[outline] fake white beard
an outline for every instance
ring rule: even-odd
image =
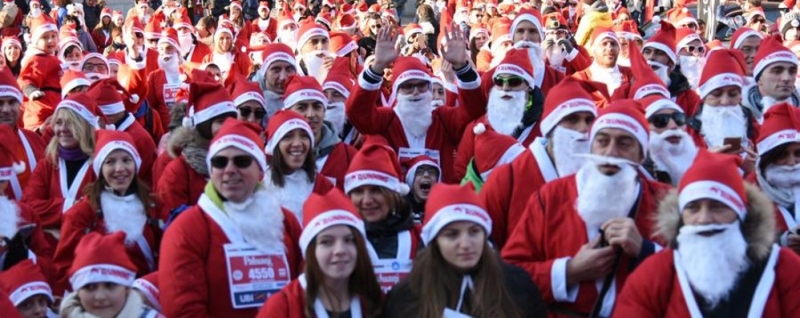
[[[677,251],[681,255],[680,263],[684,269],[688,281],[695,292],[703,297],[713,308],[729,296],[730,291],[735,287],[739,279],[739,275],[748,268],[749,262],[746,254],[747,248],[747,243],[741,231],[739,221],[728,224],[688,225],[682,226],[677,237],[678,246]],[[710,230],[722,230],[724,231],[708,237],[698,234]]]
[[[179,65],[180,63],[178,54],[173,54],[170,56],[164,55],[160,55],[157,60],[160,68],[165,72],[168,78],[172,76],[177,77],[179,76]],[[165,61],[167,57],[169,57],[169,61]]]
[[[191,34],[189,33],[185,33],[187,34],[180,34],[179,37],[180,51],[182,56],[184,56],[190,52],[192,48],[193,44],[193,40]]]
[[[534,73],[533,74],[534,81],[535,86],[540,86],[544,78],[545,66],[544,59],[545,61],[545,54],[539,43],[534,42],[530,41],[519,41],[513,46],[516,48],[522,48],[527,49],[530,60],[532,64]]]
[[[576,210],[589,228],[599,228],[606,222],[612,219],[626,217],[637,199],[637,171],[629,161],[617,158],[589,154],[579,155],[587,160],[576,174],[578,196],[576,206]],[[621,169],[613,175],[609,176],[602,173],[597,167],[606,164],[617,165]]]
[[[325,78],[327,77],[328,71],[324,69],[323,64],[324,62],[323,57],[328,56],[328,52],[323,50],[317,50],[302,55],[302,59],[304,62],[308,76],[313,76],[320,84],[323,83]]]
[[[589,153],[591,145],[589,141],[588,134],[565,128],[560,126],[556,126],[553,131],[551,142],[553,143],[552,147],[555,166],[559,177],[567,176],[575,173],[583,166],[585,159],[575,156],[575,154],[585,154]]]
[[[546,55],[550,65],[556,67],[562,66],[563,62],[566,58],[560,46],[554,44],[546,51]]]
[[[777,100],[774,98],[770,96],[763,96],[761,101],[762,107],[761,113],[763,114],[767,112],[767,110],[773,106],[785,101],[786,100]]]
[[[109,234],[118,231],[124,232],[126,235],[125,241],[126,245],[131,246],[143,235],[144,226],[147,220],[145,209],[142,203],[135,194],[122,197],[118,196],[107,190],[101,193],[100,202],[104,217],[105,226]]]
[[[704,67],[706,63],[706,59],[704,57],[686,56],[679,56],[680,70],[683,75],[687,78],[692,88],[693,87],[698,87],[699,80],[701,72]]]
[[[630,59],[628,57],[624,57],[621,55],[620,55],[617,60],[617,65],[619,66],[623,66],[630,67],[631,65]]]
[[[794,188],[800,186],[800,164],[793,165],[793,166],[770,164],[765,169],[765,179],[773,186],[780,189],[787,189],[791,191]]]
[[[288,30],[282,30],[278,32],[279,41],[284,44],[285,44],[290,47],[293,51],[296,49],[296,36],[297,32],[296,31]]]
[[[73,71],[78,72],[82,72],[82,70],[80,66],[80,62],[79,61],[76,61],[72,62],[67,62],[65,63],[66,67],[67,68]]]
[[[280,205],[293,213],[300,223],[303,219],[303,205],[313,190],[315,182],[309,182],[305,171],[301,170],[297,170],[284,176],[285,183],[283,187],[279,188],[271,182],[271,175],[269,172],[265,174],[265,178],[267,186],[265,190],[273,194],[278,193],[277,199]]]
[[[516,129],[522,126],[522,118],[524,114],[528,95],[526,91],[503,91],[499,89],[492,88],[489,94],[487,112],[487,120],[494,130],[505,135],[512,135]],[[507,101],[501,98],[509,95],[512,99]]]
[[[332,124],[334,130],[337,135],[341,134],[343,130],[346,118],[345,113],[345,106],[344,102],[334,102],[328,104],[325,114],[324,119]]]
[[[437,100],[432,100],[432,108],[434,109],[444,105],[445,104],[445,100],[441,99],[435,99]]]
[[[669,77],[669,68],[665,65],[658,62],[652,61],[648,61],[648,63],[651,67],[657,76],[663,81],[666,86],[668,86],[672,83]],[[692,86],[695,87],[697,86]]]
[[[702,109],[700,119],[702,123],[701,132],[709,148],[714,147],[723,146],[725,138],[742,138],[743,144],[746,140],[746,122],[742,108],[738,105],[728,106],[707,106]]]
[[[453,22],[457,25],[468,22],[469,17],[468,14],[460,13],[456,13],[453,18]]]
[[[42,13],[42,10],[40,9],[31,9],[30,12],[30,16],[34,18],[35,18],[39,17]]]
[[[88,80],[92,83],[96,82],[97,81],[109,78],[109,75],[107,74],[97,73],[93,72],[92,72],[85,73],[85,74]]]
[[[20,211],[17,204],[4,195],[0,195],[0,237],[5,237],[9,239],[13,238],[16,234],[18,230],[18,225],[21,220]]]
[[[244,202],[239,204],[228,201],[223,202],[224,211],[238,228],[243,237],[247,242],[261,251],[270,252],[285,252],[286,248],[283,239],[283,232],[284,216],[279,201],[272,193],[268,192],[264,189],[260,189],[255,192],[253,196]]]
[[[293,20],[294,18],[295,22],[298,22],[299,24],[300,21],[304,16],[305,15],[296,13],[294,14],[293,15]]]
[[[659,134],[653,131],[650,134],[649,145],[651,158],[658,168],[662,169],[669,174],[673,185],[677,185],[682,176],[693,162],[698,151],[690,135],[683,129],[667,130]],[[665,140],[670,137],[681,137],[680,142],[676,145]]]
[[[405,130],[409,132],[413,136],[418,138],[426,135],[428,129],[432,122],[432,92],[429,91],[415,96],[399,93],[397,95],[397,100],[395,110]],[[420,99],[417,101],[412,101],[412,99]]]

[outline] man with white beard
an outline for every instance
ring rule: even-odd
[[[147,77],[147,93],[146,100],[149,107],[158,112],[164,131],[168,131],[168,127],[170,115],[170,110],[176,102],[177,94],[186,83],[186,76],[184,70],[181,66],[185,62],[180,53],[180,47],[178,34],[176,30],[172,28],[166,28],[158,43],[158,56],[157,60],[159,68],[151,72]]]
[[[617,61],[620,51],[620,45],[616,33],[610,28],[600,27],[596,27],[593,31],[590,42],[589,49],[594,61],[589,67],[572,75],[572,76],[583,80],[600,82],[607,86],[608,94],[610,96],[614,95],[614,91],[621,86],[631,82],[632,74],[630,67],[620,66],[617,65]],[[594,94],[594,99],[596,102],[603,99],[599,94]]]
[[[749,179],[755,179],[755,183],[759,186],[773,203],[777,221],[776,228],[780,245],[790,248],[796,253],[800,255],[800,236],[797,231],[800,226],[800,215],[798,206],[800,195],[800,121],[795,120],[800,117],[800,110],[786,103],[782,103],[771,108],[767,112],[759,134],[758,145],[759,158],[755,173],[750,175]]]
[[[650,257],[629,277],[621,293],[614,313],[614,317],[800,317],[800,287],[800,259],[791,250],[774,245],[774,217],[770,201],[754,186],[745,183],[739,173],[740,157],[701,151],[681,182],[678,191],[663,199],[656,226],[657,233],[669,243],[669,248]]]
[[[685,172],[693,161],[697,153],[697,149],[691,137],[686,131],[686,116],[683,110],[676,104],[670,100],[661,96],[654,96],[643,99],[641,103],[646,106],[645,114],[649,124],[650,135],[649,158],[652,164],[651,175],[659,181],[676,186]]]
[[[798,58],[794,53],[782,44],[780,37],[776,35],[763,40],[755,56],[753,72],[756,83],[745,88],[742,104],[750,110],[760,122],[762,115],[769,107],[779,103],[786,102],[795,106],[800,106],[800,95],[796,92],[795,82],[798,66]]]
[[[686,28],[675,29],[670,23],[662,22],[660,30],[642,46],[642,54],[667,87],[671,97],[686,113],[691,113],[700,102],[700,98],[694,89],[698,83],[691,83],[684,74],[682,68],[682,61],[687,60],[686,64],[690,64],[689,58],[679,56],[676,52],[680,51],[689,44],[697,43],[697,47],[693,47],[694,51],[701,50],[705,53],[705,48],[699,37],[692,29]],[[686,65],[698,79],[703,66],[698,69],[696,65],[692,66]]]
[[[284,108],[283,96],[287,79],[291,76],[297,74],[298,69],[294,54],[288,45],[281,43],[271,43],[266,45],[262,51],[262,56],[264,60],[252,80],[258,83],[264,95],[264,99],[267,113],[265,118],[270,118],[279,110]]]
[[[173,28],[177,29],[180,56],[186,61],[194,63],[201,64],[204,58],[212,52],[211,48],[207,45],[197,40],[194,26],[186,13],[181,14],[179,19],[173,22]]]
[[[298,29],[298,25],[296,21],[292,18],[290,14],[285,14],[285,12],[281,12],[278,21],[277,33],[277,37],[274,42],[277,42],[285,44],[290,47],[293,52],[296,48],[296,38]]]
[[[558,178],[573,174],[583,164],[583,160],[574,155],[589,153],[588,131],[596,116],[596,111],[591,92],[598,91],[605,93],[605,88],[601,83],[583,81],[568,77],[552,89],[545,101],[543,118],[539,128],[542,137],[537,137],[522,154],[509,164],[497,167],[486,181],[480,194],[485,202],[487,210],[493,221],[492,240],[496,247],[502,248],[521,217],[529,198],[545,184]]]
[[[582,155],[586,160],[575,175],[560,178],[546,184],[531,197],[518,223],[502,250],[503,259],[526,270],[532,277],[551,311],[584,315],[596,311],[600,317],[608,317],[613,309],[616,296],[635,266],[658,249],[658,245],[648,240],[652,233],[650,227],[659,199],[670,189],[668,185],[650,180],[637,172],[637,166],[644,162],[648,145],[647,122],[639,104],[632,100],[620,100],[601,110],[590,131],[591,153]]]
[[[678,61],[678,69],[688,80],[690,89],[697,88],[701,71],[706,61],[705,57],[707,49],[701,38],[694,30],[687,28],[679,28],[676,32],[676,46]]]
[[[338,57],[334,61],[330,71],[322,85],[322,89],[327,98],[328,103],[325,113],[324,120],[329,123],[331,127],[343,142],[349,145],[353,145],[358,137],[358,133],[347,119],[345,113],[345,103],[348,98],[353,87],[352,77],[349,74],[349,62],[347,57]]]
[[[329,70],[322,65],[332,62],[335,55],[329,52],[330,39],[329,34],[325,27],[309,19],[301,22],[297,35],[297,47],[296,51],[300,68],[305,75],[315,77],[320,85],[324,80]]]
[[[485,99],[480,87],[481,79],[468,62],[468,53],[464,36],[457,28],[445,35],[446,42],[441,53],[443,59],[451,63],[458,79],[457,84],[459,88],[459,107],[444,106],[433,109],[430,74],[426,66],[418,59],[411,57],[399,57],[399,52],[396,46],[397,35],[392,35],[392,29],[384,26],[378,32],[373,63],[361,73],[346,105],[346,116],[360,133],[383,136],[397,153],[401,160],[413,158],[420,154],[425,154],[437,160],[442,169],[442,180],[447,183],[454,183],[459,181],[453,174],[453,154],[469,122],[483,115]],[[375,107],[376,103],[381,97],[381,89],[384,69],[392,63],[392,95],[396,96],[394,109],[387,107]]]
[[[540,88],[545,95],[549,92],[550,88],[556,85],[564,76],[563,72],[559,72],[549,65],[545,63],[545,53],[540,43],[545,39],[544,30],[541,24],[541,16],[537,10],[525,8],[521,10],[514,19],[510,28],[510,33],[515,48],[525,49],[528,53],[533,72],[533,84],[530,85]],[[577,58],[577,53],[573,53],[576,55],[569,58],[565,57],[565,61],[569,63],[568,65],[576,70],[580,70],[585,68],[589,65],[588,61],[581,58]],[[571,52],[567,55],[574,55]]]

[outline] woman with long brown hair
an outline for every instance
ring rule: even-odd
[[[539,292],[528,274],[520,268],[503,263],[498,253],[491,248],[487,239],[492,227],[491,219],[472,188],[453,185],[437,184],[432,189],[426,207],[425,219],[422,231],[422,238],[427,247],[416,258],[409,277],[393,288],[388,297],[385,309],[388,317],[489,317],[546,317],[546,311]]]
[[[333,189],[325,195],[312,194],[304,205],[304,228],[300,238],[300,243],[306,262],[305,272],[276,294],[270,297],[260,311],[258,317],[310,318],[315,317],[350,317],[355,318],[380,316],[382,295],[374,274],[371,261],[367,251],[364,224],[350,200],[337,189]]]
[[[110,46],[112,42],[112,36],[111,32],[113,27],[112,16],[112,12],[110,7],[105,7],[102,11],[100,15],[100,21],[95,27],[92,31],[92,38],[95,43],[97,47],[97,52],[105,52],[106,47]]]

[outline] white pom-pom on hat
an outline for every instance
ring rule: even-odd
[[[24,161],[19,161],[21,162],[14,163],[12,166],[13,172],[17,174],[21,174],[21,173],[25,172],[27,166],[26,165]]]
[[[182,120],[182,126],[188,128],[194,128],[194,126],[193,119],[189,117],[184,117]]]
[[[656,24],[660,24],[661,20],[661,16],[657,15],[654,15],[651,20],[652,23]]]
[[[410,191],[410,189],[409,185],[405,183],[401,183],[398,187],[398,193],[402,195],[403,196],[407,195]]]
[[[473,128],[473,133],[477,135],[482,134],[486,131],[486,128],[484,124],[482,123],[477,123]]]
[[[140,98],[138,95],[139,94],[131,94],[130,99],[129,97],[130,102],[135,104],[139,102]]]

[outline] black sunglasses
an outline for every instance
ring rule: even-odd
[[[493,84],[496,86],[502,87],[505,83],[506,84],[510,87],[515,87],[521,85],[524,81],[524,79],[516,76],[503,78],[498,76],[493,79]]]
[[[238,111],[241,116],[245,118],[249,117],[252,113],[254,115],[256,119],[263,119],[266,115],[266,111],[262,110],[263,109],[258,109],[254,111],[252,109],[248,108],[238,108]]]
[[[701,54],[702,54],[705,52],[705,48],[702,44],[701,46],[686,46],[687,51],[691,53],[693,53],[696,51]]]
[[[241,155],[231,158],[222,156],[218,156],[212,157],[210,161],[213,168],[219,169],[223,169],[227,167],[229,162],[232,161],[235,167],[240,168],[247,168],[251,166],[254,160],[253,156],[247,155]]]
[[[670,120],[674,120],[677,125],[681,126],[685,125],[686,121],[686,115],[683,113],[677,112],[670,114],[658,114],[650,116],[649,122],[653,124],[656,128],[660,129],[666,127],[669,123]]]

